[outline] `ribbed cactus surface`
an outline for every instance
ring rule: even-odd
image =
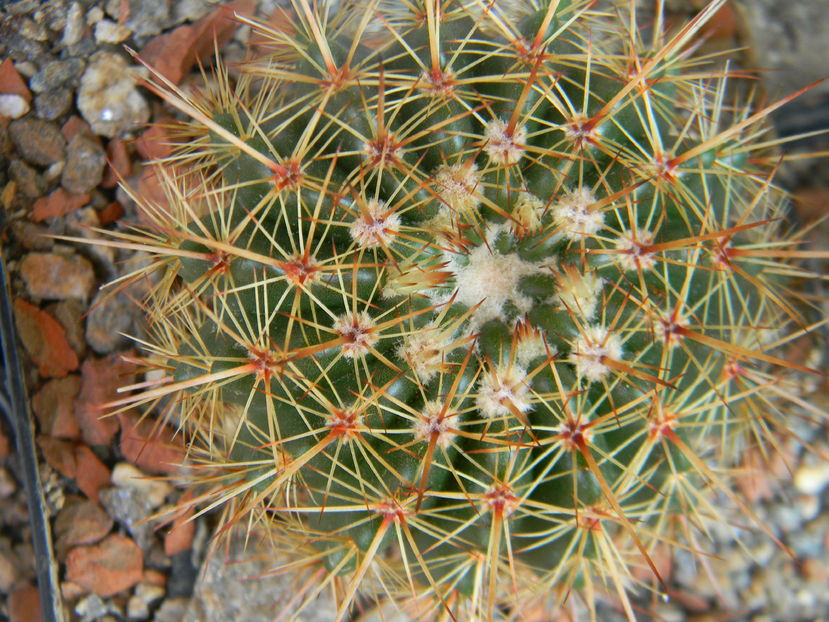
[[[775,157],[762,142],[767,111],[734,106],[726,92],[728,71],[690,56],[697,32],[723,2],[716,2],[685,29],[664,33],[661,15],[636,15],[633,5],[600,9],[564,0],[494,3],[481,0],[317,3],[297,0],[267,25],[254,26],[264,43],[235,84],[219,69],[208,92],[189,96],[162,82],[156,87],[194,122],[179,129],[181,145],[168,164],[170,210],[151,210],[151,232],[122,235],[123,240],[151,251],[161,275],[148,302],[153,360],[166,371],[165,383],[122,401],[125,405],[167,398],[193,439],[192,457],[202,469],[208,507],[225,506],[225,520],[267,523],[303,555],[296,566],[325,568],[346,613],[359,590],[418,600],[428,616],[465,620],[515,617],[532,597],[565,599],[572,590],[618,592],[622,608],[633,618],[631,566],[651,566],[650,553],[658,542],[690,546],[700,520],[717,515],[705,491],[712,486],[730,495],[720,465],[748,443],[770,435],[783,408],[770,368],[806,371],[806,366],[782,361],[774,348],[808,328],[786,286],[800,273],[787,262],[798,253],[781,229],[782,193],[771,182]],[[314,586],[296,602],[311,602]]]

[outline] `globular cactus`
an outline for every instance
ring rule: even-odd
[[[786,195],[772,183],[777,159],[763,119],[780,104],[760,109],[732,105],[726,87],[731,74],[690,54],[697,32],[724,3],[717,0],[685,28],[666,35],[661,14],[637,16],[634,2],[606,9],[567,0],[459,0],[315,2],[298,0],[269,24],[252,24],[264,44],[234,84],[220,67],[205,94],[186,94],[158,77],[155,89],[193,121],[177,127],[178,150],[165,164],[169,207],[146,207],[151,227],[117,234],[119,244],[148,251],[155,260],[136,274],[157,273],[147,307],[149,361],[166,372],[157,383],[113,406],[166,404],[191,440],[193,468],[204,484],[203,507],[223,507],[224,522],[268,525],[278,543],[298,556],[284,568],[323,568],[295,599],[296,610],[333,585],[343,617],[361,592],[418,602],[421,619],[520,619],[524,605],[538,598],[559,602],[578,590],[590,605],[598,592],[615,591],[627,617],[635,617],[628,592],[637,590],[631,567],[655,567],[649,556],[658,542],[693,548],[701,520],[717,516],[707,491],[714,486],[738,504],[724,469],[739,449],[774,436],[787,410],[783,377],[809,366],[782,360],[778,347],[811,328],[789,286],[806,273],[790,264],[804,252],[782,222]]]

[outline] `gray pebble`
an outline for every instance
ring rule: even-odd
[[[109,514],[119,523],[125,527],[141,550],[145,552],[149,551],[153,541],[153,526],[151,522],[138,523],[151,515],[153,509],[151,504],[139,489],[131,488],[108,487],[99,492],[99,500]]]
[[[139,37],[155,35],[171,24],[171,0],[129,0],[130,19],[124,24]]]
[[[45,63],[35,75],[30,79],[29,88],[36,93],[41,93],[68,85],[73,87],[77,85],[78,81],[84,70],[84,62],[78,58],[67,58],[69,59],[52,61]]]
[[[99,291],[93,300],[91,309],[87,316],[86,331],[86,340],[90,347],[99,354],[108,354],[118,349],[128,343],[129,339],[122,334],[133,334],[138,307],[123,294],[113,294],[107,291]]]
[[[30,199],[37,199],[46,193],[46,185],[41,177],[35,169],[21,160],[14,159],[10,163],[8,169],[11,179],[16,182],[18,190],[26,197]]]
[[[53,90],[38,94],[34,100],[35,108],[37,116],[41,119],[48,120],[55,120],[65,115],[70,111],[73,101],[73,94],[71,90],[66,88],[60,88]]]
[[[77,194],[84,194],[94,189],[101,181],[106,161],[106,155],[103,148],[94,140],[82,134],[77,134],[67,146],[67,154],[66,163],[62,171],[61,184],[69,192]]]
[[[42,166],[48,166],[65,158],[66,152],[66,141],[58,127],[53,123],[37,119],[23,118],[12,122],[9,126],[10,136],[18,151],[24,159],[30,163]]]
[[[185,615],[189,601],[187,598],[173,598],[165,600],[153,618],[154,622],[181,622],[189,619]],[[234,615],[234,619],[244,619]]]
[[[39,57],[47,52],[47,47],[44,43],[27,38],[20,31],[21,19],[14,17],[10,19],[0,21],[0,40],[5,46],[5,54],[15,61],[28,61]]]

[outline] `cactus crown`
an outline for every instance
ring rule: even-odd
[[[359,591],[378,590],[395,598],[416,597],[425,614],[469,620],[519,616],[528,599],[617,591],[630,618],[631,565],[649,565],[655,543],[681,540],[696,514],[714,514],[701,489],[711,483],[731,496],[716,464],[755,435],[769,435],[784,408],[771,400],[770,366],[806,370],[779,359],[772,349],[807,328],[784,287],[798,271],[787,263],[796,255],[779,222],[784,196],[773,184],[758,138],[766,112],[725,105],[726,70],[706,69],[686,51],[696,32],[723,3],[714,1],[692,24],[668,37],[658,20],[647,41],[638,29],[633,1],[623,15],[564,0],[407,2],[356,0],[338,7],[297,0],[273,24],[252,24],[265,43],[234,86],[221,68],[213,91],[191,96],[160,80],[156,88],[194,121],[179,128],[180,147],[168,167],[169,210],[149,209],[150,231],[120,235],[154,254],[161,274],[146,304],[154,337],[152,359],[166,370],[165,382],[115,405],[154,404],[165,397],[193,438],[192,458],[204,473],[209,508],[223,505],[226,522],[265,521],[281,534],[279,541],[329,570],[322,584],[338,583],[342,617]],[[319,593],[315,587],[297,598],[307,604]]]

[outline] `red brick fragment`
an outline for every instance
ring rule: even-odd
[[[109,485],[111,480],[111,473],[109,469],[94,453],[88,446],[80,445],[75,448],[76,474],[75,479],[80,490],[91,500],[97,503],[99,490],[104,487]]]
[[[120,181],[130,175],[132,170],[132,163],[127,146],[126,140],[115,138],[109,141],[106,151],[107,155],[107,165],[105,169],[104,176],[100,185],[105,188],[114,188]]]
[[[234,13],[251,16],[257,5],[253,0],[234,0],[212,12],[192,25],[181,26],[169,33],[160,35],[152,39],[141,51],[140,57],[162,75],[177,85],[196,63],[211,56],[217,43],[219,48],[230,40],[239,23],[233,19]]]
[[[127,460],[144,471],[156,474],[173,474],[177,472],[179,467],[184,461],[184,450],[181,436],[175,436],[169,426],[159,422],[146,419],[141,419],[137,416],[121,412],[118,416],[121,424],[121,452]]]
[[[30,215],[30,219],[35,222],[40,222],[48,218],[61,217],[79,209],[88,204],[91,195],[85,194],[73,194],[68,192],[62,188],[58,188],[49,195],[38,199],[34,203]]]
[[[77,472],[77,465],[74,444],[70,442],[45,436],[39,436],[37,441],[46,462],[59,473],[67,478],[74,479]]]
[[[42,622],[41,607],[39,593],[37,586],[29,583],[23,583],[14,588],[8,597],[8,613],[10,622]]]
[[[19,336],[26,351],[38,367],[40,375],[47,378],[62,378],[78,368],[79,362],[78,357],[69,344],[65,330],[56,319],[46,312],[20,298],[16,298],[14,302],[15,323]]]
[[[29,104],[32,99],[32,95],[25,82],[19,74],[14,66],[13,60],[7,57],[0,65],[0,94],[15,95],[19,95]]]
[[[107,598],[130,588],[141,580],[143,568],[143,553],[131,538],[118,534],[112,534],[96,545],[75,547],[68,555],[66,561],[66,578],[103,598]]]
[[[118,430],[118,421],[113,417],[108,417],[102,405],[118,397],[117,388],[134,382],[134,366],[124,361],[117,354],[102,358],[88,357],[82,365],[82,381],[81,390],[75,402],[75,415],[80,425],[83,441],[92,446],[109,444]]]
[[[196,523],[191,520],[194,512],[194,506],[187,504],[193,499],[193,494],[191,490],[187,490],[182,496],[179,503],[182,507],[173,520],[172,526],[166,535],[164,541],[164,550],[166,555],[171,556],[184,551],[189,550],[192,546]]]
[[[53,379],[44,384],[32,398],[32,408],[36,415],[42,434],[58,438],[76,440],[80,437],[80,429],[74,415],[73,401],[80,391],[81,377],[73,374],[61,379]]]

